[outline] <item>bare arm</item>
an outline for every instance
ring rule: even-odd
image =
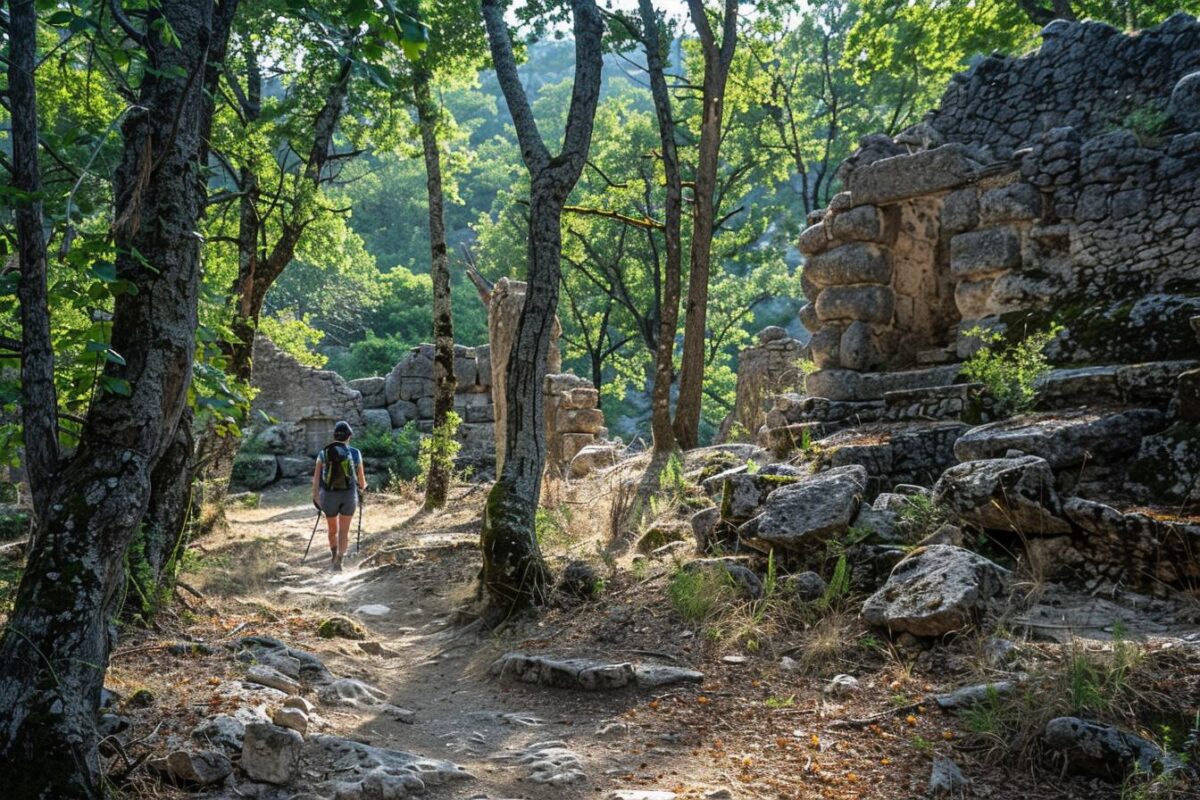
[[[319,505],[319,487],[321,471],[321,461],[318,459],[315,465],[312,482],[312,497],[314,504]]]
[[[364,459],[360,456],[357,467],[358,477],[358,484],[360,491],[365,491],[367,488],[367,482],[365,476]]]

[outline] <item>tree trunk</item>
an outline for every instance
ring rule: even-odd
[[[20,272],[18,291],[20,305],[21,347],[22,422],[24,435],[24,463],[36,518],[44,517],[59,465],[57,402],[48,300],[46,243],[43,229],[42,190],[38,159],[38,126],[34,72],[36,64],[36,10],[34,0],[13,0],[10,11],[8,89],[12,134],[12,187],[25,195],[14,199],[14,212]]]
[[[128,561],[135,573],[128,577],[132,585],[126,599],[126,606],[136,596],[142,605],[141,611],[144,616],[151,616],[161,609],[170,595],[186,543],[186,528],[192,507],[193,450],[192,411],[186,406],[171,442],[152,472],[149,504],[142,527],[143,536],[136,540],[137,548],[129,548]]]
[[[682,360],[674,430],[679,446],[687,450],[698,446],[699,427],[705,363],[705,343],[710,261],[715,219],[715,195],[725,88],[736,40],[737,0],[725,0],[722,39],[718,47],[708,21],[702,0],[688,0],[690,15],[699,33],[704,54],[703,102],[694,191],[693,226]]]
[[[664,211],[664,227],[666,258],[656,346],[654,379],[651,393],[653,449],[657,455],[677,449],[676,436],[671,424],[670,392],[674,376],[674,353],[681,289],[681,239],[682,193],[674,124],[662,53],[663,45],[659,20],[650,0],[638,0],[651,89],[659,128],[666,187]]]
[[[434,381],[434,431],[444,430],[449,415],[453,410],[456,386],[450,278],[444,224],[444,197],[437,134],[438,111],[430,92],[430,74],[425,67],[416,67],[413,72],[414,90],[426,169],[433,297]],[[445,505],[451,477],[451,466],[435,449],[429,462],[424,503],[424,509],[435,509]]]
[[[482,525],[483,579],[494,612],[503,615],[544,600],[550,576],[537,544],[534,524],[545,461],[544,399],[543,389],[559,291],[561,244],[561,214],[567,197],[579,178],[588,151],[601,82],[603,25],[594,0],[572,0],[576,57],[573,91],[561,152],[552,158],[539,133],[518,74],[501,0],[484,0],[482,8],[497,76],[517,132],[522,156],[531,177],[528,282],[514,344],[507,363],[505,459],[501,473],[488,496]]]
[[[53,487],[45,515],[37,519],[34,543],[0,647],[0,775],[5,775],[6,798],[100,798],[104,795],[94,722],[114,630],[110,625],[124,579],[123,558],[150,502],[152,473],[174,436],[186,403],[195,343],[199,273],[199,221],[203,208],[207,144],[216,76],[212,64],[221,62],[236,0],[225,0],[215,11],[212,0],[168,0],[145,10],[146,32],[135,37],[156,69],[143,77],[137,107],[122,124],[123,156],[114,176],[116,273],[137,288],[115,299],[111,344],[126,362],[105,367],[107,394],[90,408],[77,449]],[[179,42],[163,42],[160,31],[170,29]]]

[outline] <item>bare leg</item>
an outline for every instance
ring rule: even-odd
[[[339,557],[348,552],[349,546],[349,534],[352,522],[354,518],[353,515],[339,515],[337,518],[337,525],[338,547]]]
[[[326,516],[328,532],[328,538],[329,548],[332,554],[336,555],[338,538],[338,519],[336,515],[334,516]]]

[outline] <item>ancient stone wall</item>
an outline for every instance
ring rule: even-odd
[[[978,341],[967,332],[979,327],[1003,331],[1015,339],[1058,322],[1066,328],[1049,350],[1055,363],[1106,363],[1191,357],[1195,342],[1187,320],[1200,312],[1200,125],[1196,119],[1197,77],[1187,72],[1200,68],[1200,23],[1181,14],[1155,28],[1130,37],[1097,23],[1048,25],[1041,50],[1021,58],[988,58],[953,83],[937,112],[893,140],[873,135],[839,170],[845,188],[801,235],[799,246],[807,258],[802,280],[808,301],[800,317],[813,334],[812,357],[822,371],[809,380],[811,392],[833,399],[875,400],[855,373],[891,372],[955,361],[970,354]],[[1107,129],[1141,108],[1155,124],[1137,130]]]
[[[769,326],[758,333],[756,344],[741,351],[738,357],[737,380],[733,423],[741,427],[741,431],[729,431],[730,435],[756,432],[764,422],[768,400],[779,393],[801,391],[803,379],[799,363],[809,357],[809,349],[802,342],[789,336],[785,330],[776,326]]]

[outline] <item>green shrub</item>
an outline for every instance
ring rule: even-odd
[[[1043,351],[1063,328],[1055,323],[1047,331],[1035,333],[1012,345],[1002,346],[1003,335],[976,326],[965,334],[981,342],[982,347],[964,363],[962,372],[969,378],[985,385],[994,401],[996,413],[1001,416],[1010,416],[1031,409],[1036,397],[1036,382],[1052,369]]]
[[[421,474],[419,455],[421,444],[421,436],[414,423],[410,422],[402,428],[394,431],[387,431],[377,428],[369,428],[362,434],[355,437],[354,445],[362,452],[363,456],[383,461],[391,484],[406,480],[410,480]]]
[[[30,521],[29,514],[16,509],[0,509],[0,540],[14,539],[22,537],[28,533]]]
[[[1153,144],[1162,132],[1169,119],[1169,115],[1160,104],[1152,103],[1134,110],[1125,117],[1122,123],[1122,127],[1127,129],[1133,133],[1141,145]]]
[[[714,566],[691,570],[680,569],[672,577],[668,586],[668,596],[673,607],[684,620],[690,622],[698,622],[710,618],[718,610],[732,601],[734,594],[733,580],[726,569]]]
[[[458,429],[461,423],[461,418],[457,413],[450,411],[443,426],[436,427],[430,436],[421,439],[419,453],[419,468],[422,475],[427,475],[431,465],[434,461],[443,466],[447,474],[453,474],[454,461],[461,447],[461,443],[455,438]]]

